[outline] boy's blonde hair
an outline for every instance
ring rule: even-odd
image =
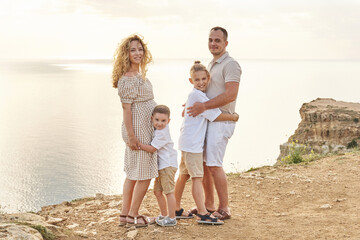
[[[170,109],[165,105],[157,105],[154,109],[152,113],[153,116],[156,113],[160,113],[168,115],[169,119],[170,117]]]
[[[199,62],[201,61],[196,60],[190,70],[190,74],[191,78],[195,78],[193,76],[195,72],[201,71],[205,71],[208,77],[210,76],[210,74],[207,69],[204,65]]]
[[[120,78],[129,70],[130,66],[130,57],[129,59],[130,51],[130,43],[133,41],[138,41],[142,45],[144,53],[140,65],[141,73],[144,80],[146,79],[147,65],[148,63],[152,62],[152,56],[148,49],[147,50],[147,45],[143,41],[143,37],[139,35],[134,34],[122,40],[122,41],[118,46],[114,54],[113,70],[112,75],[112,84],[114,88],[117,88],[117,85]]]

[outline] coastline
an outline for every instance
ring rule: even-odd
[[[78,199],[56,205],[46,206],[40,211],[34,215],[42,219],[54,233],[57,237],[52,239],[112,239],[224,239],[232,238],[253,239],[354,239],[360,235],[360,216],[355,213],[360,212],[359,204],[360,198],[360,152],[356,151],[335,155],[331,155],[306,164],[290,165],[267,166],[240,173],[228,174],[229,188],[229,200],[232,216],[223,226],[208,226],[198,225],[194,219],[180,220],[176,227],[164,228],[154,225],[141,229],[118,227],[122,195],[114,195],[108,196],[98,193],[96,197]],[[157,216],[159,212],[153,192],[149,190],[142,205],[141,213],[150,216]],[[184,194],[183,207],[187,209],[192,208],[194,204],[191,195],[190,184],[187,184]],[[8,218],[1,214],[0,230],[5,218],[7,223],[22,220],[18,217],[10,221],[11,214],[7,214]]]

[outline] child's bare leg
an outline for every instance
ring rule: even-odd
[[[167,205],[166,200],[162,192],[160,191],[154,191],[154,195],[156,196],[157,200],[160,210],[161,215],[163,216],[167,216]]]
[[[205,207],[205,200],[202,182],[203,178],[201,177],[196,177],[192,178],[192,194],[197,207],[198,213],[199,214],[203,215],[207,214],[207,211]]]
[[[189,175],[185,174],[179,174],[179,176],[177,180],[175,185],[175,189],[174,193],[176,202],[175,205],[175,210],[180,210],[181,208],[181,201],[184,189],[187,181],[190,177]]]
[[[204,171],[203,184],[205,195],[205,205],[208,210],[210,210],[215,211],[216,209],[214,195],[214,181],[211,173],[209,169],[209,166],[208,168],[204,162]]]
[[[174,217],[175,219],[175,211],[176,201],[174,192],[173,192],[166,194],[168,209],[169,217],[173,219]]]

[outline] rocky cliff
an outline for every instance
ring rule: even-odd
[[[304,103],[300,109],[301,120],[294,134],[289,138],[288,142],[280,146],[280,154],[278,159],[280,159],[288,154],[288,149],[289,145],[296,141],[299,144],[303,144],[308,146],[308,150],[312,149],[314,152],[324,154],[330,152],[335,152],[360,145],[360,103],[343,102],[328,98],[319,98],[309,103]]]

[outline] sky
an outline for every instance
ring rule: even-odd
[[[124,38],[133,33],[141,34],[155,58],[211,58],[207,46],[208,33],[213,26],[222,26],[229,31],[229,44],[227,49],[233,57],[241,59],[360,59],[360,0],[243,0],[98,0],[0,0],[0,59],[84,58],[111,58],[118,43]]]

